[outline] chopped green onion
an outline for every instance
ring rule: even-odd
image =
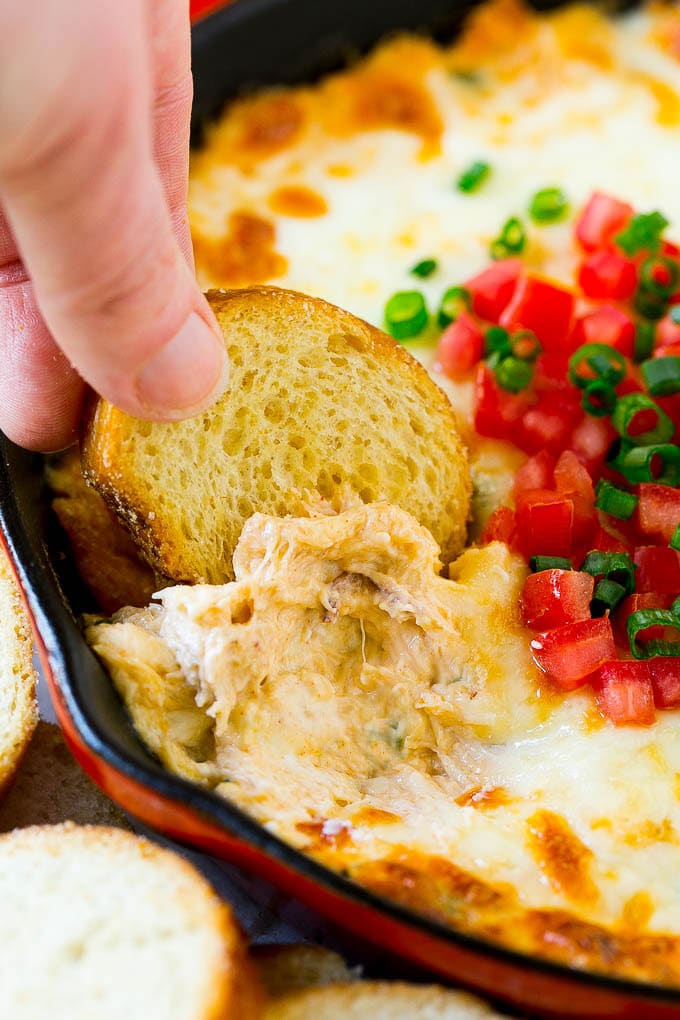
[[[495,378],[500,388],[513,393],[517,393],[525,389],[533,379],[534,368],[531,363],[512,356],[507,356],[500,361],[494,369]]]
[[[597,380],[613,387],[622,381],[626,373],[626,361],[624,355],[617,350],[605,344],[593,343],[583,345],[570,357],[568,365],[568,373],[570,381],[579,388],[584,389],[593,381]],[[589,375],[584,370],[584,366],[589,370]]]
[[[457,181],[457,189],[465,193],[471,193],[477,191],[491,173],[491,168],[488,163],[481,161],[475,161],[461,174]]]
[[[643,361],[650,357],[654,349],[656,328],[653,322],[645,321],[641,321],[636,324],[634,346],[634,361],[639,362]]]
[[[680,523],[674,531],[669,543],[670,547],[676,550],[676,551],[680,551]]]
[[[539,357],[542,352],[542,347],[538,339],[532,331],[528,330],[522,330],[513,334],[510,339],[512,355],[515,357],[525,361],[534,361]]]
[[[631,484],[642,482],[654,482],[671,486],[677,486],[680,482],[680,448],[671,444],[660,444],[648,446],[635,446],[619,454],[613,465],[626,479]]]
[[[641,366],[642,375],[648,390],[653,396],[666,396],[680,391],[680,356],[667,356],[666,357],[647,359]]]
[[[485,354],[497,353],[504,357],[511,353],[510,336],[509,332],[501,326],[491,326],[486,330],[485,337]]]
[[[530,558],[529,563],[530,569],[534,573],[552,569],[571,570],[572,565],[569,559],[560,557],[539,555],[535,555]]]
[[[638,503],[638,496],[632,493],[617,487],[604,479],[599,479],[595,491],[595,507],[612,516],[626,520],[630,519]]]
[[[558,222],[569,212],[569,202],[564,192],[558,187],[550,187],[537,191],[529,204],[529,215],[534,222],[544,224]]]
[[[400,340],[410,339],[422,333],[428,323],[428,313],[423,295],[418,291],[402,291],[394,294],[388,301],[385,307],[385,323],[387,330],[395,339]]]
[[[680,268],[674,260],[666,256],[652,256],[645,260],[640,269],[640,283],[645,290],[657,296],[668,299],[675,291],[680,278]]]
[[[603,616],[608,612],[613,612],[623,600],[626,596],[626,590],[624,586],[615,581],[607,579],[603,579],[595,585],[592,599],[590,604],[592,617],[598,617]]]
[[[609,384],[596,379],[586,385],[582,397],[581,406],[586,413],[593,417],[605,417],[613,412],[617,402],[617,396],[615,391]]]
[[[672,610],[652,609],[640,610],[630,614],[627,621],[627,634],[630,645],[630,651],[635,659],[646,659],[658,656],[680,656],[680,642],[674,642],[656,639],[648,641],[645,645],[640,645],[637,640],[637,634],[653,626],[671,627],[680,632],[680,618]]]
[[[524,250],[526,243],[526,237],[523,225],[517,217],[511,217],[505,223],[498,237],[491,243],[490,250],[491,257],[496,260],[505,258],[511,255],[520,253]]]
[[[640,251],[645,250],[653,251],[657,250],[660,244],[662,234],[669,221],[658,211],[634,215],[624,230],[615,237],[616,244],[628,255],[633,255]]]
[[[594,550],[587,555],[581,566],[580,570],[589,573],[595,577],[599,577],[617,582],[624,588],[626,594],[632,594],[635,586],[635,579],[634,574],[636,567],[629,555],[625,553],[605,552]]]
[[[665,315],[668,300],[664,297],[649,291],[644,288],[639,287],[634,296],[633,301],[633,306],[635,311],[646,319],[652,321],[657,321]]]
[[[454,286],[447,289],[444,293],[440,302],[437,316],[437,320],[440,327],[444,328],[457,319],[462,312],[471,310],[472,298],[470,293],[466,288],[459,286]]]
[[[642,393],[631,393],[619,398],[611,418],[613,426],[623,439],[637,446],[647,446],[666,443],[672,438],[674,431],[674,425],[669,416],[649,397]],[[644,431],[634,432],[630,430],[641,415],[644,423],[650,426]]]
[[[674,600],[670,607],[670,611],[677,617],[680,617],[680,596]]]
[[[428,258],[417,263],[410,269],[410,273],[421,278],[427,278],[433,274],[438,268],[438,261],[432,258]]]
[[[674,325],[680,325],[680,304],[676,304],[671,306],[669,310],[669,316]]]

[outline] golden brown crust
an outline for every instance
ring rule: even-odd
[[[33,664],[33,642],[29,621],[4,550],[0,547],[0,631],[2,660],[0,664],[0,712],[4,713],[0,721],[0,794],[5,790],[12,779],[28,747],[38,720],[38,711],[36,697],[36,676]]]

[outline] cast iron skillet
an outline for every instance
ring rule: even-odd
[[[35,629],[39,653],[60,724],[77,759],[103,790],[139,819],[173,839],[221,857],[262,875],[348,928],[447,977],[539,1015],[598,1018],[664,1018],[680,1016],[680,991],[583,973],[516,953],[445,927],[371,893],[286,845],[230,803],[163,770],[141,745],[105,673],[84,642],[74,614],[84,607],[83,594],[68,569],[59,534],[50,516],[42,476],[42,459],[17,448],[0,435],[0,523]],[[334,66],[395,28],[426,28],[438,32],[454,30],[469,4],[448,0],[241,0],[200,21],[194,28],[194,62],[196,81],[195,125],[197,132],[226,98],[248,85],[308,79]]]

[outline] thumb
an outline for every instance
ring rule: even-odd
[[[38,17],[31,16],[31,1],[9,22],[10,38],[1,43],[5,83],[0,100],[0,195],[20,253],[33,282],[38,306],[54,338],[82,377],[103,396],[132,415],[157,420],[174,420],[202,410],[224,390],[229,373],[220,330],[178,247],[153,153],[151,78],[139,3],[123,0],[116,4],[80,5],[76,28],[65,4],[47,1]]]

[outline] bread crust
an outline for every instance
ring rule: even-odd
[[[2,655],[0,662],[0,707],[5,701],[10,703],[9,716],[0,720],[0,796],[7,789],[27,749],[36,726],[38,718],[36,687],[37,678],[33,665],[32,651],[33,647],[30,623],[4,550],[0,546],[0,606],[6,607],[0,613],[0,647]]]
[[[442,558],[449,562],[461,549],[465,541],[471,493],[467,452],[459,433],[457,417],[448,399],[416,360],[389,336],[347,312],[317,298],[274,287],[253,287],[241,290],[208,292],[208,299],[224,330],[227,347],[235,353],[230,337],[243,321],[257,315],[284,334],[312,323],[341,348],[361,350],[367,362],[384,364],[418,403],[423,419],[427,419],[439,447],[429,451],[430,463],[413,453],[414,470],[430,478],[430,501],[437,504],[431,520],[422,520],[421,506],[410,507],[405,494],[404,506],[431,530],[442,547]],[[173,579],[188,582],[230,580],[232,552],[245,519],[230,522],[232,532],[219,569],[212,569],[210,558],[201,563],[187,541],[187,530],[178,513],[161,508],[157,490],[134,467],[131,454],[149,435],[157,437],[158,457],[163,457],[163,438],[174,435],[162,429],[177,430],[183,426],[157,426],[135,420],[102,399],[93,404],[86,418],[82,440],[83,471],[132,536],[145,558],[158,571]],[[183,422],[190,455],[197,455],[199,438],[230,398],[228,393],[215,410],[192,422],[193,436]],[[306,477],[299,486],[294,477],[286,480],[285,513],[300,512],[300,501],[315,488]],[[377,423],[361,419],[361,426],[384,437],[392,427],[392,419],[383,407],[375,409]],[[341,404],[358,396],[339,390],[333,403]],[[205,509],[206,515],[213,513],[220,493],[213,493]],[[272,513],[271,506],[260,506],[253,498],[254,507]],[[382,465],[386,482],[391,465]],[[389,498],[384,492],[376,492],[374,499]],[[400,449],[395,452],[402,460],[408,453]],[[417,493],[421,504],[425,502],[422,491]],[[423,492],[429,483],[422,482]]]

